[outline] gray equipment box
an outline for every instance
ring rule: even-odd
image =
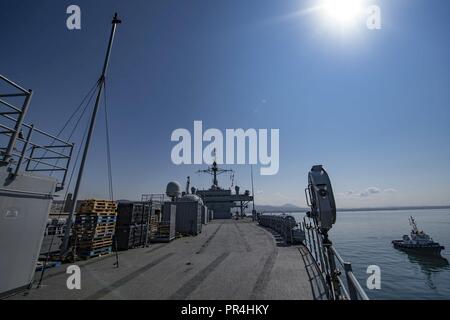
[[[0,296],[4,296],[17,289],[27,287],[32,283],[48,218],[50,208],[57,183],[56,179],[25,174],[17,175],[12,181],[6,168],[0,168],[0,252],[2,257],[0,261]]]
[[[181,234],[198,235],[202,230],[202,204],[197,201],[179,201],[173,203],[176,204],[176,231]]]

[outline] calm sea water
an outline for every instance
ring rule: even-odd
[[[450,209],[434,209],[432,210],[372,211],[350,212],[338,212],[337,221],[330,234],[331,240],[344,259],[352,263],[355,274],[365,288],[367,276],[366,271],[369,265],[378,265],[381,269],[381,290],[366,290],[371,299],[450,299]],[[391,241],[395,239],[401,239],[402,235],[409,234],[410,228],[408,220],[409,216],[414,216],[419,227],[447,249],[441,252],[443,258],[434,259],[408,254],[393,248]],[[293,214],[299,222],[303,218],[304,213]]]

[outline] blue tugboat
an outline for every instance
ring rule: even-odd
[[[410,217],[410,223],[412,230],[410,236],[406,235],[403,236],[402,240],[393,240],[392,243],[394,248],[408,252],[420,254],[436,255],[440,255],[441,251],[446,249],[438,243],[433,241],[431,237],[422,231],[418,229],[415,219],[412,217]]]

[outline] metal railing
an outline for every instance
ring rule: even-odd
[[[154,238],[156,236],[152,230],[153,226],[152,225],[152,216],[156,215],[156,211],[159,211],[159,217],[162,212],[162,206],[164,202],[169,200],[165,194],[143,194],[141,197],[141,202],[143,206],[147,206],[149,211],[148,218],[146,224],[147,226],[145,234],[145,240],[143,246],[146,247],[149,245],[151,238]],[[158,225],[156,233],[158,233],[160,229]],[[159,218],[158,221],[159,224]]]
[[[304,232],[300,235],[298,231],[302,231],[297,229],[297,223],[294,217],[287,215],[258,215],[258,223],[262,226],[271,229],[275,231],[283,238],[286,243],[294,244],[300,242],[304,240]]]
[[[369,300],[369,298],[353,272],[351,263],[343,259],[329,240],[325,240],[321,234],[318,227],[314,224],[312,220],[305,217],[300,224],[301,228],[305,231],[305,245],[314,261],[324,280],[327,285],[328,291],[328,298],[334,300]]]
[[[25,89],[0,74],[0,166],[6,166],[13,176],[17,176],[24,165],[26,164],[25,171],[30,172],[45,172],[52,177],[55,173],[58,183],[56,191],[63,190],[66,180],[74,145],[57,137],[36,128],[31,124],[27,124],[23,121],[29,108],[33,92]]]
[[[161,204],[166,201],[170,201],[170,198],[164,194],[143,194],[141,197],[141,201],[144,202],[150,202],[161,203]]]

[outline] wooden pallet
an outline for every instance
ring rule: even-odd
[[[97,206],[95,205],[102,206],[113,206],[117,208],[117,202],[110,200],[91,199],[90,199],[83,201],[83,205],[88,205]]]
[[[118,216],[114,215],[88,215],[82,214],[84,215],[77,215],[75,220],[75,224],[94,224],[92,223],[99,224],[116,222]]]
[[[99,256],[107,255],[112,253],[112,248],[111,246],[109,247],[105,247],[92,250],[81,251],[77,253],[78,256],[82,258],[91,258]]]
[[[114,235],[113,231],[105,234],[78,234],[73,236],[72,239],[76,240],[77,241],[95,241],[108,239],[112,239],[112,238]]]
[[[88,233],[86,234],[99,233],[104,233],[108,232],[116,230],[115,229],[115,225],[112,225],[108,226],[98,226],[100,227],[92,226],[77,226],[73,229],[76,234],[81,234]]]
[[[114,236],[115,233],[114,230],[107,230],[109,231],[93,232],[86,232],[80,233],[82,232],[75,233],[74,232],[73,237],[78,239],[82,238],[87,239],[98,239],[110,237]]]
[[[85,230],[88,231],[96,230],[113,229],[115,228],[116,224],[115,222],[110,222],[112,223],[94,223],[76,224],[74,225],[74,229],[81,231]]]
[[[118,206],[116,202],[103,200],[86,200],[80,207],[80,208],[79,212],[88,211],[94,211],[92,212],[101,211],[105,211],[107,212],[116,211]]]
[[[79,233],[72,236],[73,239],[83,239],[93,241],[93,240],[112,239],[114,233],[108,233],[104,235],[97,234],[91,233],[92,234],[84,233]]]
[[[75,239],[80,239],[95,240],[100,239],[111,238],[114,236],[114,232],[108,231],[109,232],[101,233],[78,233],[72,237]]]
[[[88,250],[92,249],[96,249],[104,247],[111,246],[113,242],[112,239],[110,240],[106,240],[99,242],[89,242],[91,241],[81,242],[77,243],[77,246],[78,250],[88,249]]]
[[[117,216],[117,212],[113,210],[97,209],[91,209],[81,210],[81,208],[78,214],[86,215],[99,216],[111,217],[115,217]]]

